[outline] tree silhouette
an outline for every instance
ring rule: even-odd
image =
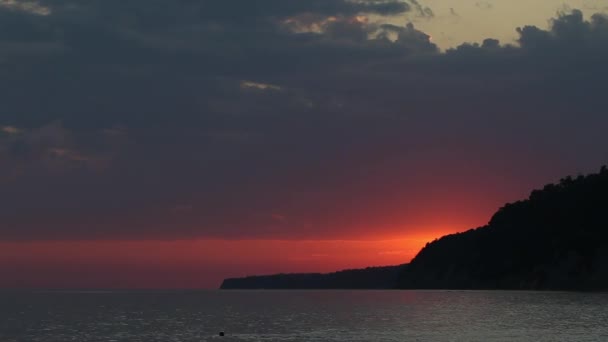
[[[528,199],[508,204],[499,209],[485,226],[462,233],[445,236],[426,245],[401,274],[398,287],[405,288],[433,288],[542,289],[585,290],[608,289],[608,168],[603,165],[599,173],[585,176],[565,177],[557,184],[548,184],[541,190],[533,190]]]

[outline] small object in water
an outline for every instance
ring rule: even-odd
[[[223,336],[221,337],[225,336],[225,333],[222,331],[220,331],[219,334],[219,336]]]

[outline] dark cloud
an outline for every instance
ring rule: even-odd
[[[428,6],[424,6],[419,2],[416,0],[410,0],[413,6],[416,16],[423,18],[428,18],[426,19],[432,18],[435,16],[433,10],[429,7]]]
[[[492,39],[440,53],[428,35],[409,24],[398,26],[370,20],[368,14],[397,14],[411,9],[406,3],[394,1],[159,1],[56,1],[25,2],[0,8],[0,236],[4,239],[41,239],[234,237],[311,238],[381,234],[464,221],[481,210],[488,211],[540,182],[595,165],[606,156],[603,84],[608,70],[604,63],[608,54],[606,18],[598,14],[587,21],[576,11],[558,16],[549,30],[532,27],[520,28],[519,46],[505,46]]]

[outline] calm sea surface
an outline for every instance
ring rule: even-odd
[[[153,293],[113,292],[18,293],[0,292],[0,342],[125,341],[158,342],[201,341],[481,341],[552,341],[608,341],[608,294],[474,291],[205,291],[201,292],[157,292]],[[226,331],[226,337],[218,337],[218,331]]]

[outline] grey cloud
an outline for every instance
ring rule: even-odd
[[[606,18],[598,14],[586,22],[578,12],[560,15],[548,30],[532,27],[520,28],[519,46],[505,46],[492,39],[440,53],[427,34],[408,24],[401,26],[369,21],[364,13],[390,14],[407,9],[399,2],[270,2],[174,2],[41,1],[52,13],[43,15],[12,9],[0,9],[0,57],[0,162],[0,237],[4,239],[175,238],[193,237],[252,238],[335,237],[368,233],[371,226],[379,233],[396,233],[395,228],[445,224],[440,220],[466,216],[472,209],[445,194],[465,193],[490,211],[536,184],[581,168],[594,167],[607,151],[604,144],[603,85],[607,72]],[[499,198],[488,196],[489,188],[505,195]],[[289,220],[272,219],[276,212]]]
[[[416,14],[416,16],[423,18],[432,18],[435,16],[433,11],[430,7],[426,6],[424,6],[419,2],[416,0],[409,0],[412,4]]]
[[[21,172],[27,173],[31,171],[44,173],[49,172],[53,173],[58,172],[60,173],[67,169],[78,168],[100,169],[106,166],[119,144],[119,138],[114,130],[96,134],[96,136],[78,137],[77,134],[67,129],[60,123],[56,122],[33,129],[22,129],[12,126],[4,126],[2,130],[6,136],[0,136],[0,159],[3,163],[4,167],[0,170],[0,174],[11,175],[7,179],[19,178]]]
[[[608,17],[601,14],[596,14],[592,16],[590,21],[584,21],[583,14],[580,10],[573,10],[568,13],[560,13],[557,19],[552,20],[552,28],[549,36],[540,37],[536,36],[530,39],[538,39],[543,40],[533,43],[542,44],[549,43],[547,40],[553,41],[554,45],[567,44],[574,46],[597,48],[605,49],[604,44],[608,39],[606,32],[608,28]],[[525,47],[532,47],[529,41],[525,41],[528,38],[523,31],[519,42]]]
[[[239,25],[270,19],[284,18],[303,13],[311,13],[328,16],[351,15],[362,13],[371,13],[383,15],[392,15],[402,13],[411,9],[407,2],[399,0],[283,0],[262,0],[254,2],[249,2],[238,0],[218,0],[184,1],[177,4],[164,0],[149,0],[143,6],[141,2],[134,1],[126,5],[122,2],[114,0],[107,1],[95,0],[84,2],[69,0],[40,1],[40,4],[49,7],[56,15],[96,17],[119,22],[124,22],[144,28],[159,30],[175,25],[175,16],[189,21],[204,22],[222,25],[228,23]],[[121,9],[124,13],[116,14],[115,9]]]
[[[379,38],[387,40],[391,35],[395,36],[394,44],[415,55],[428,54],[435,54],[439,52],[437,46],[430,41],[430,36],[423,32],[416,29],[412,23],[408,23],[404,27],[388,24],[381,25],[381,30],[379,34]]]

